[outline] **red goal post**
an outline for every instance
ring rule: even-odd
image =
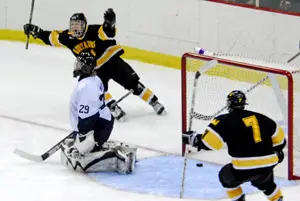
[[[298,97],[298,88],[295,94],[295,90],[294,85],[295,75],[299,76],[299,83],[300,79],[299,71],[290,71],[283,68],[273,68],[270,61],[267,66],[258,65],[232,60],[229,58],[219,58],[191,53],[186,53],[182,56],[181,65],[182,101],[182,132],[186,131],[188,127],[192,88],[195,72],[202,68],[209,61],[215,59],[218,61],[218,65],[210,69],[200,76],[197,86],[194,112],[206,115],[213,115],[220,109],[225,106],[225,102],[226,96],[230,91],[238,89],[246,92],[250,108],[248,109],[263,113],[280,122],[285,126],[288,143],[287,147],[288,179],[293,180],[300,179],[300,155],[298,161],[297,152],[300,153],[300,140],[296,134],[297,129],[293,128],[296,121],[294,101],[296,101],[295,95]],[[207,120],[193,118],[193,125],[192,130],[203,131],[210,122]],[[183,156],[187,147],[182,142],[182,154]],[[262,79],[267,77],[263,82],[259,83]],[[289,64],[281,64],[287,66]],[[249,88],[253,88],[248,92]]]

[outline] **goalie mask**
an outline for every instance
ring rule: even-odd
[[[86,18],[83,13],[76,13],[72,15],[70,19],[70,24],[69,31],[73,37],[78,38],[83,37],[85,34],[87,26],[87,22]]]
[[[73,77],[75,77],[83,75],[90,75],[95,71],[93,71],[96,66],[96,61],[95,57],[93,57],[90,53],[86,52],[82,52],[76,59],[74,66]]]
[[[241,91],[237,90],[233,90],[227,97],[227,108],[229,112],[240,109],[241,110],[245,108],[245,105],[247,105],[246,100],[247,100],[245,94]]]

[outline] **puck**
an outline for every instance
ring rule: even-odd
[[[201,163],[197,163],[196,166],[199,167],[203,167],[203,164]]]

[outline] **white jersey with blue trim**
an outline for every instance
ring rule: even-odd
[[[105,93],[104,86],[101,80],[98,76],[94,75],[82,79],[78,81],[72,94],[70,104],[70,117],[72,129],[75,131],[78,131],[78,124],[79,118],[85,119],[94,115],[98,113],[100,118],[106,119],[106,120],[110,121],[112,117],[111,113],[109,109],[105,104],[104,93]]]

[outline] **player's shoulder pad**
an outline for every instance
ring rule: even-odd
[[[64,30],[52,30],[52,32],[56,32],[60,34],[67,33],[70,31],[67,29]]]
[[[209,125],[209,127],[215,127],[219,125],[220,125],[221,121],[223,123],[224,122],[226,118],[226,114],[221,115],[217,116],[212,120],[211,121]]]
[[[274,120],[267,116],[263,114],[257,112],[245,110],[245,111],[249,113],[249,115],[255,115],[257,119],[258,118],[260,120],[262,120],[276,123]]]
[[[260,123],[258,124],[263,124],[267,126],[268,126],[268,128],[272,130],[273,127],[275,130],[278,124],[276,121],[265,115],[257,112],[251,111],[249,111],[245,110],[248,112],[247,116],[254,115],[258,121]]]
[[[222,121],[222,122],[226,120],[229,116],[228,114],[221,114],[223,115],[219,115],[214,118],[214,120]]]
[[[59,33],[68,33],[69,31],[69,29],[64,29],[66,30],[58,30]]]
[[[223,120],[226,119],[227,115],[228,114],[222,114],[217,116],[213,119]]]
[[[69,36],[69,29],[64,29],[66,30],[56,30],[60,36]]]

